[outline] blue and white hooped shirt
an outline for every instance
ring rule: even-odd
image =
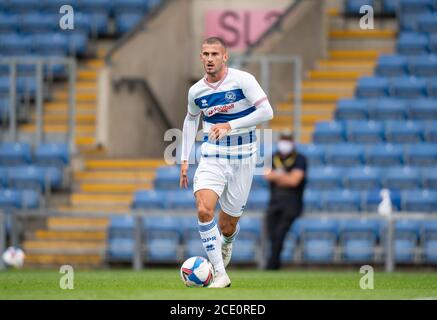
[[[214,83],[210,83],[206,80],[206,76],[200,80],[190,88],[188,95],[188,112],[194,116],[203,113],[203,130],[205,138],[201,151],[204,157],[244,158],[256,153],[256,143],[255,126],[251,127],[232,130],[229,134],[218,141],[208,141],[208,135],[209,131],[212,126],[217,123],[223,123],[243,117],[255,111],[257,106],[268,98],[254,76],[247,72],[231,68],[227,68],[225,75],[219,82]]]

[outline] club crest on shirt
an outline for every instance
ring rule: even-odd
[[[202,107],[207,107],[208,105],[208,103],[206,99],[202,99],[201,101]]]
[[[235,92],[230,91],[226,92],[225,96],[225,100],[230,103],[234,102],[236,99],[236,94],[234,93]]]

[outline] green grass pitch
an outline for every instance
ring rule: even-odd
[[[374,290],[362,290],[358,284],[362,275],[357,271],[290,271],[270,272],[254,270],[229,270],[232,286],[226,289],[186,288],[179,277],[179,272],[178,268],[164,269],[149,268],[139,272],[125,270],[74,271],[74,290],[61,290],[59,284],[62,275],[58,270],[44,271],[22,270],[8,270],[0,272],[0,299],[142,299],[153,300],[157,299],[184,300],[190,299],[199,300],[203,299],[214,300],[240,299],[244,300],[255,299],[275,299],[279,300],[304,299],[437,299],[437,273],[427,272],[398,272],[391,274],[375,271],[374,276]]]

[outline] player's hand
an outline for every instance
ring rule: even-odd
[[[276,172],[274,170],[270,169],[265,169],[264,172],[264,176],[267,181],[274,182],[276,180],[277,176]]]
[[[218,140],[225,136],[227,133],[231,131],[231,127],[230,127],[229,123],[220,123],[213,126],[212,126],[209,132],[209,140],[213,141]]]
[[[188,188],[188,168],[189,166],[187,161],[183,161],[181,165],[180,174],[180,188]]]

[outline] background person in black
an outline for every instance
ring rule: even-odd
[[[296,150],[293,136],[291,132],[282,132],[279,138],[277,146],[278,151],[273,155],[272,164],[272,170],[266,173],[265,177],[270,183],[270,200],[266,216],[268,238],[270,241],[270,255],[267,262],[266,269],[271,270],[276,270],[280,268],[280,257],[285,237],[293,222],[302,212],[303,208],[303,196],[306,179],[306,174],[307,162],[305,157]]]

